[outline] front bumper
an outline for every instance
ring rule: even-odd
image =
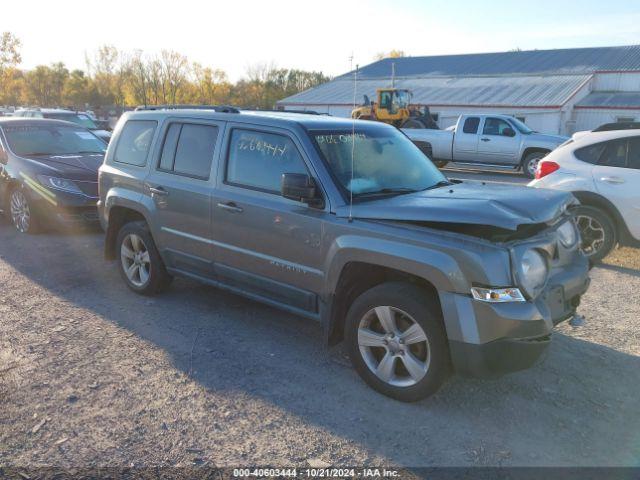
[[[557,324],[573,316],[582,296],[589,286],[588,265],[586,258],[582,257],[573,263],[553,271],[544,291],[534,301],[506,303],[489,303],[477,301],[467,295],[448,293],[440,294],[452,362],[455,369],[460,375],[476,377],[493,377],[531,367],[542,359],[550,343],[552,329]]]
[[[39,220],[47,225],[64,227],[83,226],[94,226],[99,224],[98,214],[96,205],[98,199],[90,196],[56,191],[53,196],[44,195],[37,191],[26,187],[25,192],[28,196]]]

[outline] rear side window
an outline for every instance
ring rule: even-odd
[[[291,139],[283,135],[238,129],[233,129],[228,154],[226,182],[273,193],[279,193],[282,174],[287,173],[297,173],[308,174],[305,164],[297,149]]]
[[[613,167],[620,167],[622,168],[626,166],[627,143],[627,139],[621,139],[607,142],[606,147],[598,163],[601,165]]]
[[[463,127],[463,133],[470,134],[475,134],[477,133],[480,120],[479,117],[468,117],[465,121]]]
[[[114,161],[125,164],[137,166],[145,166],[146,160],[157,125],[157,121],[143,120],[128,120],[124,126],[120,134],[114,156]]]
[[[159,166],[161,170],[173,172],[182,175],[204,179],[209,178],[218,132],[218,127],[209,125],[188,124],[172,123],[167,131],[164,143]]]
[[[605,142],[599,143],[580,148],[575,150],[574,155],[580,160],[592,164],[597,164],[606,146]]]

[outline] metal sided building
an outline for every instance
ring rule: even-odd
[[[360,104],[365,94],[374,99],[377,88],[390,87],[392,83],[391,71],[395,71],[394,82],[396,87],[410,89],[413,93],[413,104],[429,106],[440,127],[446,128],[454,124],[460,113],[500,113],[513,115],[523,120],[533,129],[545,133],[570,134],[576,131],[592,129],[604,123],[619,121],[640,121],[640,45],[629,46],[525,51],[437,56],[390,58],[377,61],[358,70],[356,88],[356,103]],[[281,100],[277,104],[277,108],[288,110],[314,110],[348,118],[353,107],[354,87],[354,72],[349,72],[319,86]]]

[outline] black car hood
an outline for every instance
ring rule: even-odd
[[[352,218],[404,221],[485,225],[515,231],[522,225],[548,223],[556,219],[571,205],[579,203],[572,194],[560,191],[473,181],[466,181],[452,185],[413,193],[353,203]],[[337,209],[336,214],[340,217],[348,217],[350,208],[346,205]]]
[[[98,170],[104,159],[104,154],[76,154],[40,155],[35,156],[25,155],[21,157],[64,174],[72,176],[77,175],[83,177],[87,176],[96,177]]]

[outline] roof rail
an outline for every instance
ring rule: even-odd
[[[208,110],[212,110],[219,113],[240,113],[239,109],[235,107],[226,105],[203,105],[181,104],[171,104],[169,105],[155,105],[139,106],[135,108],[135,111],[145,111],[166,110],[187,109]]]
[[[607,123],[600,126],[592,130],[594,132],[599,132],[621,130],[640,129],[640,122],[615,122],[613,123]]]
[[[262,112],[266,112],[289,113],[306,114],[311,115],[319,115],[332,116],[328,113],[323,112],[319,112],[312,110],[290,110],[270,109],[244,109],[248,111]]]

